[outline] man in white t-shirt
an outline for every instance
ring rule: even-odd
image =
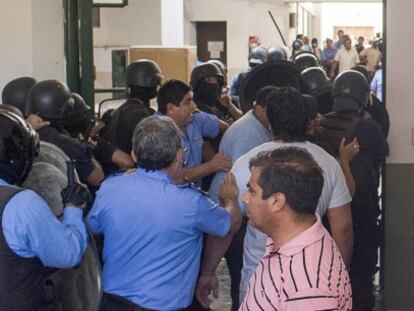
[[[360,60],[356,49],[352,46],[351,39],[348,37],[344,39],[343,44],[343,48],[339,49],[334,59],[332,66],[330,75],[332,79],[333,75],[334,77],[335,70],[339,62],[339,73],[343,72],[344,71],[349,70],[357,64],[358,64]]]
[[[324,185],[317,209],[317,213],[322,216],[326,213],[329,221],[332,235],[340,250],[345,264],[349,265],[351,259],[353,244],[353,236],[350,203],[351,199],[342,170],[336,160],[318,146],[305,140],[308,116],[305,106],[305,99],[298,91],[292,88],[280,88],[279,91],[274,91],[267,96],[266,103],[267,117],[271,126],[274,140],[256,147],[237,160],[233,166],[232,171],[235,176],[239,189],[239,205],[244,214],[246,209],[242,201],[242,195],[245,191],[251,174],[249,163],[250,159],[262,151],[294,146],[306,149],[314,158],[324,173]],[[227,246],[224,242],[219,241],[213,237],[208,238],[197,291],[197,297],[204,306],[210,304],[207,297],[211,290],[216,293],[218,283],[215,274],[215,270]],[[240,301],[244,298],[250,276],[254,272],[264,253],[266,236],[248,224],[244,247],[244,258],[242,274],[242,280],[240,286]]]

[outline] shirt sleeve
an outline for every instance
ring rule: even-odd
[[[234,75],[231,82],[230,88],[228,94],[229,95],[231,96],[238,95],[237,92],[237,84],[239,75]]]
[[[101,190],[97,192],[95,200],[93,206],[89,212],[87,216],[87,219],[88,227],[92,232],[97,233],[102,233],[102,225],[100,221],[100,215],[103,209],[102,202],[102,195]]]
[[[245,157],[240,157],[234,164],[231,171],[235,177],[237,185],[239,189],[239,196],[238,201],[241,212],[243,216],[247,216],[247,211],[245,206],[242,200],[243,196],[243,195],[247,190],[247,184],[250,178],[251,173],[249,167],[248,163],[246,163],[246,161]]]
[[[212,200],[206,196],[200,195],[198,205],[198,209],[197,213],[195,217],[195,227],[199,230],[206,233],[218,236],[223,237],[229,233],[230,227],[231,217],[229,212],[220,206]]]
[[[196,113],[195,112],[194,117],[199,125],[200,127],[202,137],[213,138],[217,137],[220,131],[220,123],[219,119],[215,116],[201,111],[201,112]]]
[[[351,202],[352,198],[350,195],[343,172],[339,164],[335,161],[334,162],[334,172],[335,176],[333,176],[331,181],[334,183],[331,199],[329,203],[328,208],[333,208],[342,206]]]
[[[377,92],[378,84],[378,73],[375,73],[375,74],[372,81],[370,85],[371,91],[375,92],[375,93]]]
[[[338,62],[340,61],[340,51],[339,49],[335,55],[334,60]]]
[[[308,289],[300,290],[293,295],[288,298],[284,303],[285,307],[283,310],[288,311],[295,311],[299,310],[304,311],[331,310],[339,310],[339,307],[341,304],[336,294],[332,293],[329,289],[315,288],[310,288]],[[347,305],[345,297],[343,304],[343,307]],[[349,296],[349,300],[352,301],[350,297]]]
[[[86,248],[87,242],[87,232],[82,220],[82,210],[76,207],[65,207],[63,221],[61,222],[54,216],[44,200],[31,191],[27,190],[18,194],[10,200],[6,207],[3,217],[3,230],[6,241],[10,248],[18,255],[26,258],[37,257],[43,262],[44,266],[56,268],[71,268],[77,265],[80,261]]]

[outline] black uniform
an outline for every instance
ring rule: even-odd
[[[80,178],[81,182],[86,183],[88,177],[94,169],[94,165],[92,161],[92,148],[76,139],[73,138],[58,131],[54,127],[48,126],[37,130],[41,140],[48,142],[57,146],[64,151],[69,158],[76,160],[75,166]]]
[[[376,300],[373,295],[373,277],[376,271],[376,266],[378,258],[379,234],[378,217],[380,212],[379,207],[378,187],[379,183],[379,167],[381,162],[385,157],[388,151],[388,146],[381,128],[375,121],[364,119],[355,111],[342,111],[340,112],[333,112],[324,116],[320,123],[320,129],[321,139],[330,144],[333,150],[338,150],[339,143],[342,137],[346,137],[349,143],[356,136],[361,150],[350,163],[352,173],[355,181],[356,191],[351,204],[354,234],[354,246],[350,272],[353,294],[354,310],[372,310]]]
[[[153,114],[153,113],[141,100],[134,98],[130,98],[116,110],[110,119],[102,134],[103,138],[117,147],[126,153],[130,155],[132,147],[132,138],[133,132],[137,124],[143,119]]]

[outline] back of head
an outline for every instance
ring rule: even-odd
[[[157,63],[151,60],[145,59],[141,59],[132,63],[127,67],[126,72],[126,83],[128,87],[136,86],[146,88],[151,88],[156,87],[161,84],[163,77],[160,68]]]
[[[250,53],[248,58],[249,66],[253,68],[254,67],[261,64],[265,63],[267,61],[268,53],[267,49],[263,47],[259,46],[259,47],[254,48]]]
[[[160,113],[165,115],[167,112],[167,105],[170,103],[176,106],[178,106],[186,94],[191,91],[191,87],[185,83],[179,80],[172,79],[165,82],[160,88],[158,92],[157,98],[158,110]]]
[[[85,102],[81,95],[76,93],[72,93],[72,97],[74,101],[73,106],[69,106],[67,110],[64,125],[66,130],[70,133],[82,133],[86,131],[91,124],[93,120],[88,117],[87,113],[89,110],[89,106]]]
[[[176,158],[177,153],[181,146],[180,131],[175,123],[168,117],[161,117],[153,116],[143,119],[137,126],[134,131],[132,141],[132,146],[134,154],[136,155],[138,167],[150,171],[166,169],[171,166]]]
[[[275,46],[271,46],[268,50],[268,52],[267,61],[282,60],[287,60],[287,55],[286,51],[283,47],[276,45]]]
[[[191,73],[190,80],[190,84],[192,88],[195,92],[199,85],[199,84],[207,78],[213,77],[217,77],[219,80],[219,84],[222,85],[224,84],[224,77],[219,67],[215,64],[210,62],[211,63],[205,63],[194,67]]]
[[[2,103],[12,106],[20,110],[24,115],[25,111],[25,108],[27,96],[31,88],[36,82],[35,78],[29,77],[21,77],[8,82],[5,86],[2,93]]]
[[[266,199],[276,193],[281,193],[285,195],[288,204],[291,210],[298,216],[312,216],[315,214],[321,192],[322,192],[324,182],[322,170],[309,152],[302,148],[294,147],[289,147],[285,148],[277,148],[271,151],[265,151],[258,154],[257,157],[250,160],[250,166],[262,169],[258,181],[259,186],[263,189],[262,199]]]
[[[322,68],[318,67],[311,67],[302,71],[301,76],[301,90],[303,93],[312,94],[312,92],[314,92],[331,84],[331,80],[327,77],[326,73]]]
[[[359,111],[363,109],[369,100],[370,92],[370,88],[369,84],[367,80],[363,74],[357,71],[353,70],[349,70],[341,73],[337,76],[333,83],[332,90],[332,96],[334,99],[333,111]]]
[[[26,108],[26,115],[32,114],[36,114],[46,120],[64,120],[68,109],[74,106],[74,101],[70,91],[66,84],[56,80],[45,80],[35,84],[31,89],[28,94]]]
[[[315,67],[320,67],[320,65],[319,61],[316,56],[316,55],[310,52],[301,52],[297,54],[296,54],[293,59],[293,63],[297,65],[301,70],[302,71],[308,68]]]
[[[272,132],[275,140],[281,140],[285,142],[289,142],[304,141],[306,138],[306,132],[308,121],[308,114],[304,97],[300,93],[298,90],[290,87],[283,87],[271,92],[266,99],[266,112],[267,118],[271,126]]]
[[[39,148],[39,139],[37,134],[30,125],[26,124],[24,120],[15,114],[5,110],[0,110],[0,177],[13,184],[19,184],[23,182],[29,173],[35,156],[37,156]]]
[[[315,119],[318,115],[318,103],[314,97],[310,95],[306,94],[302,94],[305,99],[305,101],[308,113],[308,120],[311,121]]]
[[[266,86],[260,89],[258,93],[256,98],[255,105],[257,105],[265,108],[266,106],[266,99],[269,94],[274,91],[278,91],[278,87],[268,85],[270,86]]]

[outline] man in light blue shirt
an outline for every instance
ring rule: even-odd
[[[191,181],[199,185],[201,184],[201,178],[221,170],[229,170],[231,167],[231,160],[219,152],[213,156],[210,160],[203,163],[202,154],[202,150],[204,142],[204,137],[209,138],[214,138],[218,136],[221,130],[223,132],[228,128],[227,124],[219,120],[216,116],[200,111],[196,111],[196,106],[193,100],[193,94],[190,86],[179,80],[169,80],[162,85],[158,92],[157,100],[158,104],[158,116],[163,115],[169,117],[179,127],[181,135],[182,153],[182,165],[180,170],[176,173],[174,177],[178,183]]]
[[[104,296],[102,310],[125,310],[116,307],[120,299],[126,306],[131,305],[156,310],[175,310],[187,307],[191,303],[199,269],[203,232],[223,237],[238,230],[241,218],[237,203],[238,192],[233,175],[229,175],[226,179],[219,196],[225,208],[221,207],[203,194],[191,186],[177,186],[173,178],[180,166],[182,155],[180,131],[170,118],[153,116],[145,119],[138,124],[133,135],[133,157],[138,165],[137,172],[115,176],[106,180],[99,190],[93,207],[88,216],[89,224],[93,231],[103,233],[104,237],[103,265]]]
[[[14,184],[21,184],[27,176],[39,147],[38,135],[24,120],[12,113],[0,109],[0,216],[1,222],[0,229],[0,290],[1,294],[0,305],[0,310],[47,310],[57,304],[56,297],[48,297],[48,293],[45,289],[46,280],[57,270],[51,268],[72,268],[79,263],[86,248],[87,242],[87,232],[82,220],[82,210],[85,206],[84,194],[88,192],[79,184],[70,185],[62,191],[62,197],[65,208],[62,223],[57,219],[43,199],[33,192],[15,187]]]
[[[265,100],[267,96],[271,91],[276,89],[276,87],[270,86],[266,86],[259,91],[254,108],[248,112],[241,118],[231,125],[224,135],[221,141],[219,150],[232,160],[234,164],[238,158],[246,153],[251,149],[263,143],[271,140],[272,136],[269,127],[268,121],[266,117]],[[232,310],[237,310],[239,305],[239,285],[243,263],[242,259],[243,253],[243,243],[246,226],[247,221],[244,221],[241,228],[234,237],[232,242],[226,253],[226,259],[231,279]],[[226,174],[224,171],[218,171],[215,175],[209,189],[210,196],[217,202],[219,190]]]

